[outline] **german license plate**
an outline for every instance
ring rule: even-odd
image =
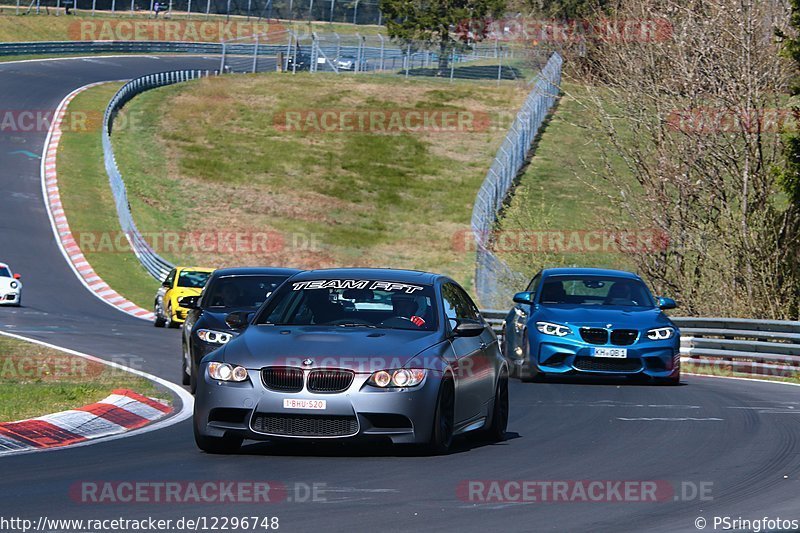
[[[306,399],[291,399],[285,398],[283,401],[283,408],[288,409],[299,409],[322,410],[326,410],[326,400]]]
[[[627,349],[623,348],[593,348],[593,356],[597,357],[614,358],[627,358]]]

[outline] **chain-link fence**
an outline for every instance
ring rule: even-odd
[[[63,13],[67,8],[72,13],[93,14],[101,11],[122,14],[140,12],[148,12],[153,16],[164,17],[190,15],[197,17],[217,15],[235,16],[259,19],[277,19],[299,21],[316,21],[346,23],[364,25],[382,25],[383,21],[378,0],[1,0],[0,5],[12,6],[17,14],[26,13]]]
[[[476,247],[476,291],[482,307],[499,308],[507,307],[511,293],[516,289],[525,285],[524,275],[514,271],[491,251],[491,235],[505,200],[528,156],[534,139],[541,125],[558,97],[561,80],[562,57],[557,53],[553,53],[549,60],[535,80],[533,88],[515,119],[490,168],[477,196],[473,209],[471,225]]]
[[[363,73],[380,71],[397,73],[407,77],[414,76],[456,79],[496,80],[528,80],[546,64],[548,54],[544,49],[515,46],[498,40],[471,44],[459,44],[442,51],[423,43],[394,41],[382,35],[339,34],[334,32],[300,32],[292,30],[281,30],[258,35],[223,41],[223,55],[220,70],[224,72],[258,72],[270,70],[279,70],[292,73],[301,72]]]

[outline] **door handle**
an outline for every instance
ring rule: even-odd
[[[481,349],[485,349],[488,346],[486,342],[482,341],[480,343],[480,347]]]

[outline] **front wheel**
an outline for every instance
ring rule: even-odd
[[[493,442],[500,442],[505,440],[509,414],[508,378],[502,375],[497,384],[492,413],[491,425],[484,430],[487,439]]]
[[[234,453],[239,450],[244,438],[231,435],[226,435],[222,437],[213,437],[202,435],[198,432],[196,425],[194,428],[194,435],[196,444],[199,449],[210,454],[229,454]]]
[[[182,384],[185,386],[190,385],[191,375],[191,370],[189,364],[190,358],[188,348],[184,342],[183,346],[182,363]]]
[[[167,320],[163,316],[161,312],[161,307],[156,300],[156,302],[154,305],[154,312],[155,318],[154,323],[154,327],[161,328],[165,326]]]
[[[453,382],[446,378],[441,384],[437,402],[433,428],[431,439],[427,446],[427,451],[432,455],[442,455],[448,453],[452,443],[454,428],[454,414],[455,396]]]
[[[167,314],[166,324],[168,328],[175,329],[181,325],[174,319],[174,315],[172,310],[171,303],[168,303],[166,310],[166,316]]]

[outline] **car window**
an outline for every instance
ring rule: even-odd
[[[12,277],[12,275],[8,268],[4,267],[0,267],[0,277]]]
[[[525,290],[527,292],[535,293],[541,280],[541,273],[537,273],[528,285]]]
[[[182,270],[178,277],[178,287],[193,288],[203,288],[211,273],[209,272],[194,271],[188,270]]]
[[[480,316],[476,308],[469,297],[465,294],[461,288],[452,283],[445,283],[442,287],[442,293],[446,316],[450,322],[451,327],[454,325],[453,320],[480,320]]]
[[[173,285],[175,277],[176,271],[176,269],[172,269],[167,276],[164,281],[164,285],[165,284],[171,287]]]
[[[288,278],[287,274],[278,276],[270,275],[238,275],[236,276],[222,276],[211,281],[204,291],[201,307],[218,308],[257,308]]]
[[[562,304],[651,307],[655,304],[649,291],[641,280],[628,278],[593,276],[556,276],[547,278],[543,283],[539,302],[543,304]]]

